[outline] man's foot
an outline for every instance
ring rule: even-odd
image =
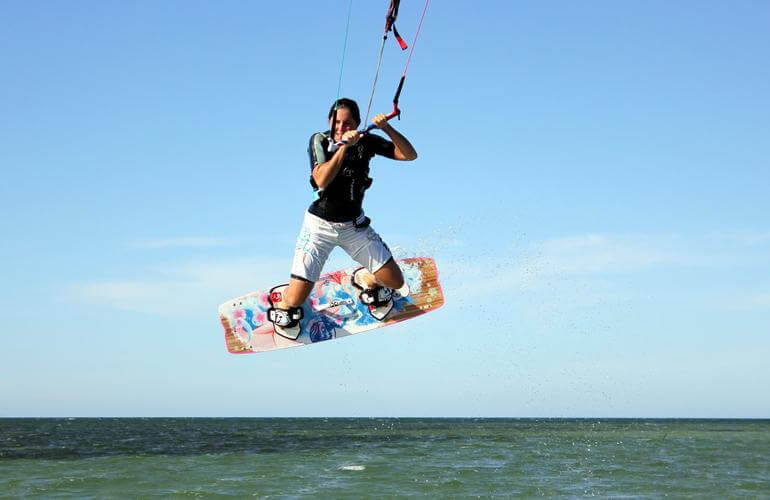
[[[368,306],[370,313],[375,319],[381,321],[390,313],[393,308],[393,302],[394,292],[392,289],[378,285],[375,278],[372,273],[365,268],[360,268],[355,271],[352,276],[352,284],[361,291],[359,295],[359,300],[364,304]]]
[[[367,305],[377,307],[383,306],[392,301],[393,295],[393,291],[392,289],[380,286],[375,286],[374,288],[366,290],[362,290],[359,295],[361,302]]]
[[[303,311],[301,307],[289,307],[283,300],[283,292],[288,285],[281,285],[271,289],[268,298],[271,306],[267,311],[267,319],[273,323],[275,333],[292,340],[296,340],[301,333],[300,322],[303,317]]]

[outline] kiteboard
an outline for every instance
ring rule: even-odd
[[[266,291],[257,291],[230,300],[219,306],[219,315],[224,331],[227,350],[233,354],[255,353],[300,346],[341,338],[388,326],[423,314],[436,309],[444,304],[444,297],[438,278],[438,272],[434,259],[423,257],[400,259],[398,263],[410,292],[405,296],[394,294],[392,301],[387,307],[375,307],[364,304],[360,299],[361,289],[353,279],[358,267],[354,267],[322,275],[315,284],[310,296],[302,307],[302,318],[299,324],[299,335],[293,339],[279,333],[267,317],[268,311],[272,306],[271,291],[274,295],[282,286],[273,287]]]

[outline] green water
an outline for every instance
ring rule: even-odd
[[[770,497],[770,420],[579,420],[527,419],[0,419],[0,496],[112,497],[173,496],[343,497],[428,495],[445,497],[468,496],[736,497]]]

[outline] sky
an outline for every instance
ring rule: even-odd
[[[534,2],[434,0],[429,6],[401,97],[402,119],[394,125],[414,143],[420,158],[410,164],[375,158],[364,208],[397,257],[433,256],[439,268],[446,304],[435,312],[363,335],[295,349],[248,355],[227,353],[216,307],[230,298],[286,281],[302,216],[312,199],[306,149],[309,135],[326,127],[326,113],[338,90],[365,106],[371,89],[388,1],[353,0],[344,66],[342,62],[348,2],[155,1],[1,1],[0,29],[0,283],[0,417],[98,416],[687,417],[770,418],[770,221],[770,58],[769,3],[762,1]],[[387,112],[407,55],[388,39],[375,99],[375,112]],[[397,28],[411,43],[424,3],[402,0]],[[352,261],[336,249],[325,269],[347,268]]]

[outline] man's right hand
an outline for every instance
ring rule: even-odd
[[[360,140],[361,134],[356,130],[350,130],[345,132],[342,136],[342,141],[346,143],[346,144],[350,146],[354,145]]]

